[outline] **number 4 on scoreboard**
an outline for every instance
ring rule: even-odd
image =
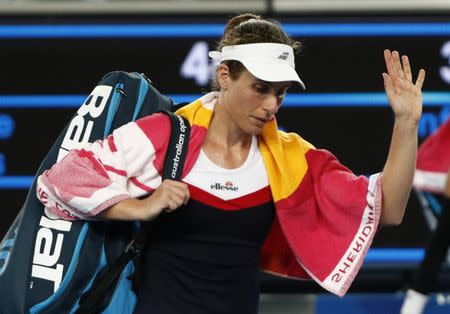
[[[210,64],[208,56],[209,48],[208,43],[203,41],[199,41],[194,44],[188,54],[181,66],[180,73],[183,78],[191,79],[195,79],[195,81],[198,85],[203,86],[207,85],[211,76],[211,73],[215,67],[214,63]]]

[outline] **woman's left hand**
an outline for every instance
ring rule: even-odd
[[[421,116],[422,110],[422,94],[421,90],[425,79],[425,71],[421,68],[416,81],[414,84],[408,57],[404,55],[400,58],[399,54],[396,50],[391,53],[389,49],[384,50],[384,55],[387,71],[387,73],[383,73],[384,85],[387,97],[389,101],[390,105],[393,110],[397,121],[401,121],[411,123],[417,125]]]

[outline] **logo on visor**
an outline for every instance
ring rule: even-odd
[[[278,59],[287,60],[288,56],[289,56],[289,52],[283,52],[278,58]]]

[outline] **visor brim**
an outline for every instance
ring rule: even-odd
[[[269,82],[274,82],[291,81],[299,83],[303,89],[305,89],[305,85],[300,78],[294,68],[284,63],[259,63],[245,62],[241,61],[248,71],[253,75],[259,79]]]

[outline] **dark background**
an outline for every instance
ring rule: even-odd
[[[92,39],[0,39],[0,102],[2,95],[71,94],[87,95],[106,72],[118,69],[122,70],[144,72],[159,90],[168,94],[198,94],[208,86],[197,86],[194,80],[181,78],[180,67],[195,42],[206,41],[212,50],[218,38],[96,38]],[[448,64],[448,60],[441,56],[440,50],[450,37],[412,35],[401,37],[383,36],[361,37],[317,37],[297,38],[303,43],[303,49],[296,59],[297,70],[307,86],[304,92],[294,87],[291,93],[383,92],[383,84],[381,74],[384,70],[383,49],[399,49],[410,57],[414,73],[417,74],[419,65],[428,71],[424,91],[448,91],[448,85],[439,76],[439,68]],[[278,116],[279,123],[287,130],[297,132],[317,147],[329,149],[346,165],[358,174],[369,174],[381,171],[387,155],[393,123],[393,116],[389,107],[288,107],[281,110]],[[5,156],[5,176],[33,175],[56,137],[74,113],[75,109],[22,109],[0,108],[0,114],[10,115],[15,120],[15,131],[9,139],[0,139],[0,153]],[[412,195],[403,224],[399,228],[382,228],[375,240],[375,247],[424,247],[430,234],[417,199]],[[222,23],[227,19],[217,16],[206,18],[201,16],[188,18],[158,17],[91,17],[83,19],[73,16],[52,18],[20,17],[10,17],[0,20],[6,24],[117,23],[206,22]],[[409,22],[446,21],[448,17],[438,16],[382,16],[336,17],[329,16],[308,18],[280,17],[281,22],[297,23],[308,22],[375,22],[380,23],[395,21]],[[4,234],[20,209],[28,190],[0,189],[0,237]],[[423,111],[435,117],[450,104],[440,106],[426,106]]]

